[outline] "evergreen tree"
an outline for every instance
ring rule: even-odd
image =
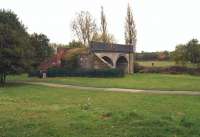
[[[22,72],[26,70],[30,67],[31,61],[31,54],[32,56],[31,48],[29,40],[29,36],[24,26],[19,20],[19,19],[16,14],[15,15],[12,11],[0,10],[0,84],[4,84],[6,81],[6,76],[9,74],[18,73]]]

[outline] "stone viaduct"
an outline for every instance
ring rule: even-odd
[[[91,52],[97,56],[100,60],[109,66],[109,68],[117,68],[125,70],[128,73],[133,73],[133,65],[134,61],[133,54],[133,46],[131,45],[127,45],[113,44],[109,44],[93,42],[90,45],[90,52]]]

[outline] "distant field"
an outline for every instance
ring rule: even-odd
[[[175,62],[171,61],[138,61],[138,63],[142,66],[151,67],[152,66],[152,62],[153,63],[155,67],[165,67],[174,66],[175,64]]]
[[[113,92],[93,91],[79,90],[59,88],[51,88],[43,86],[36,86],[20,84],[10,84],[4,88],[0,88],[0,137],[196,137],[200,136],[200,108],[200,96],[183,96],[161,95],[142,94],[120,93]]]
[[[168,67],[178,65],[173,61],[138,61],[138,63],[142,66],[151,67],[153,62],[154,66],[155,67]],[[197,67],[193,64],[192,64],[189,63],[184,66],[194,68]]]
[[[10,81],[21,81],[19,80],[26,81],[38,81],[51,83],[66,84],[82,86],[99,87],[123,88],[138,89],[168,90],[181,90],[196,91],[200,91],[200,86],[199,81],[200,83],[200,77],[198,76],[184,75],[178,75],[158,74],[136,74],[132,75],[128,75],[123,78],[97,78],[77,77],[70,77],[50,78],[43,79],[35,78],[29,78],[25,75],[17,76],[9,76],[8,79]]]

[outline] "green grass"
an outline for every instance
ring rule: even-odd
[[[96,91],[90,91],[69,89],[57,88],[51,88],[43,86],[37,86],[17,84],[10,84],[4,88],[0,88],[0,137],[196,137],[200,136],[200,96],[181,96],[141,94],[119,93]]]
[[[94,78],[74,77],[54,78],[41,79],[37,78],[29,78],[25,75],[19,76],[12,76],[8,78],[9,80],[16,81],[20,80],[29,81],[39,81],[51,83],[66,84],[83,86],[100,87],[122,88],[139,89],[160,90],[177,90],[196,91],[200,91],[200,86],[199,81],[200,83],[200,77],[198,76],[184,75],[178,75],[158,74],[137,74],[133,75],[129,75],[123,78]]]

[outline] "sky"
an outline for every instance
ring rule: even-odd
[[[101,6],[104,6],[104,11],[106,15],[108,24],[108,31],[114,35],[117,43],[124,44],[124,27],[127,5],[129,2],[132,8],[136,25],[137,33],[137,51],[162,51],[167,50],[171,51],[175,49],[176,45],[188,42],[191,38],[196,38],[200,40],[200,0],[0,0],[0,8],[9,9],[15,12],[26,27],[29,33],[33,33],[33,32],[46,34],[52,43],[57,43],[66,44],[71,41],[74,37],[70,27],[71,22],[74,18],[76,14],[81,11],[89,11],[93,16],[95,18],[98,25],[100,24],[100,16]]]

